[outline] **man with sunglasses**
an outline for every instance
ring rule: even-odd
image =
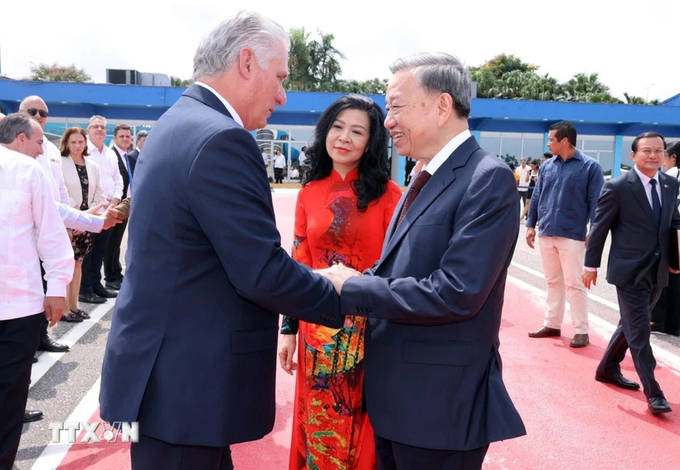
[[[70,208],[69,196],[64,181],[61,165],[61,155],[58,148],[45,137],[42,144],[42,154],[35,159],[41,164],[47,176],[48,181],[54,200],[61,205],[60,212],[66,228],[97,233],[101,231],[105,224],[105,216],[98,216],[94,213],[86,213]],[[25,98],[20,102],[19,113],[27,115],[37,122],[44,131],[49,113],[47,105],[41,97],[34,95]],[[46,319],[42,319],[40,341],[38,351],[59,352],[68,352],[70,346],[56,342],[49,337],[47,329],[48,325]]]

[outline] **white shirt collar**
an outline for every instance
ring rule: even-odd
[[[640,179],[643,184],[643,186],[648,186],[651,179],[653,179],[644,174],[638,169],[636,165],[633,165],[633,167],[637,173]],[[654,177],[654,178],[657,182],[657,188],[659,185],[659,178],[658,173],[657,171]]]
[[[121,158],[128,152],[121,150],[118,146],[114,144],[115,149],[117,150],[121,157]]]
[[[194,83],[205,88],[210,91],[219,99],[229,112],[234,120],[242,127],[244,127],[243,123],[240,117],[236,111],[229,103],[226,99],[210,86],[200,81],[193,82]]]
[[[422,168],[432,175],[437,171],[437,170],[456,149],[471,136],[470,130],[466,129],[454,137],[439,151],[429,163]]]

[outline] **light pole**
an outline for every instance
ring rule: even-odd
[[[654,82],[644,89],[646,89],[646,97],[645,104],[649,103],[649,89],[654,86]]]

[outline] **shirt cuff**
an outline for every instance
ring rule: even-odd
[[[94,233],[99,233],[103,230],[104,224],[105,221],[103,217],[97,216],[93,218],[91,226],[92,230],[90,230]]]
[[[58,281],[48,281],[47,291],[46,296],[49,297],[66,297],[66,293],[68,284],[63,283]]]
[[[584,267],[585,270],[591,272],[597,272],[598,268],[586,267]]]

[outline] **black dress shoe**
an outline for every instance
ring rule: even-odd
[[[107,281],[104,286],[108,289],[116,290],[120,290],[121,288],[122,280],[116,280],[112,281]]]
[[[37,363],[38,361],[38,357],[36,356],[34,356],[32,360],[32,363]]]
[[[650,331],[655,332],[665,332],[665,329],[663,324],[661,323],[655,322],[657,323],[651,323],[650,326]]]
[[[81,293],[78,297],[78,299],[80,302],[96,304],[101,304],[106,302],[106,299],[99,296],[95,294],[91,290],[85,293]]]
[[[24,414],[24,417],[23,422],[25,423],[37,421],[42,419],[44,414],[40,411],[36,410],[26,410]]]
[[[575,334],[573,338],[570,343],[570,347],[575,348],[582,348],[588,345],[589,343],[589,338],[588,334]]]
[[[561,335],[561,330],[547,327],[544,326],[537,330],[528,333],[528,336],[532,338],[560,337]]]
[[[109,298],[113,298],[117,297],[117,293],[111,290],[109,290],[105,288],[100,284],[95,284],[92,288],[92,290],[95,295],[105,299]]]
[[[672,410],[667,400],[662,396],[658,396],[656,397],[652,397],[648,398],[648,406],[651,412],[656,415],[664,413],[671,412]]]
[[[57,352],[68,352],[70,349],[68,345],[58,343],[54,341],[51,338],[47,337],[40,340],[38,347],[38,351]]]
[[[620,374],[602,374],[596,373],[595,380],[600,382],[607,383],[611,384],[624,389],[633,390],[637,390],[641,387],[639,384],[624,377]]]

